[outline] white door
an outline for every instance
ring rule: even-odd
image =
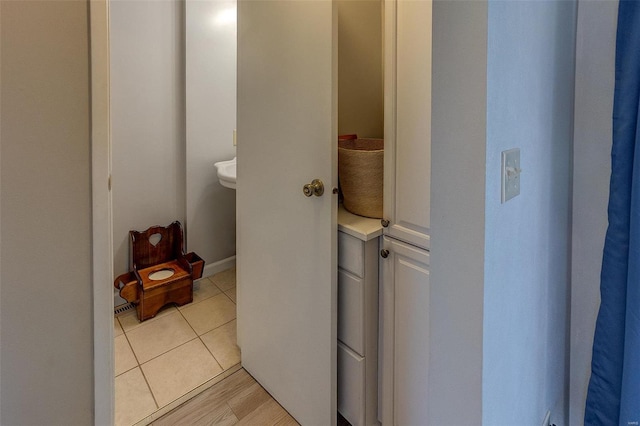
[[[337,184],[337,81],[336,16],[332,1],[238,1],[237,198],[237,258],[238,336],[243,366],[303,425],[328,425],[336,422],[336,380],[337,196],[331,192]],[[324,181],[324,195],[305,197],[302,186],[315,179]]]
[[[382,250],[388,253],[380,262],[383,282],[381,299],[382,331],[381,351],[382,355],[381,400],[382,425],[424,425],[428,418],[428,385],[430,344],[429,323],[430,301],[429,252],[385,236],[382,241]]]
[[[431,164],[431,74],[432,48],[432,1],[385,0],[385,150],[384,191],[384,218],[390,222],[384,234],[426,249],[430,249],[430,186]]]

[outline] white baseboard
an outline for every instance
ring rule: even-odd
[[[225,259],[215,262],[211,264],[206,264],[203,270],[202,279],[213,275],[217,273],[231,268],[235,266],[236,262],[236,257],[235,255]]]
[[[114,307],[116,307],[120,305],[128,303],[125,299],[121,298],[119,294],[119,291],[114,288]]]

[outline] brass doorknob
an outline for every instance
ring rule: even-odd
[[[315,179],[309,184],[305,184],[303,187],[303,192],[305,196],[310,197],[313,195],[318,196],[322,196],[324,192],[324,186],[323,182],[319,179]]]

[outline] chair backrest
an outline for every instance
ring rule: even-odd
[[[155,265],[177,259],[184,256],[183,243],[183,231],[180,222],[176,221],[166,227],[158,226],[153,226],[142,232],[132,230],[129,232],[130,238],[130,245],[132,265],[132,269],[143,269]]]

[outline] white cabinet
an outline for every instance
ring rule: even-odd
[[[384,230],[381,247],[387,257],[380,260],[381,281],[380,308],[381,321],[380,338],[380,419],[384,426],[401,425],[425,425],[427,421],[429,356],[430,341],[429,330],[430,294],[429,277],[430,222],[431,126],[432,5],[430,1],[385,0],[385,92],[385,127],[384,218],[388,223]]]
[[[385,234],[425,249],[430,247],[429,229],[430,225],[431,121],[431,70],[432,20],[431,1],[385,0],[385,121],[384,216],[389,222]]]
[[[353,426],[378,425],[377,414],[378,392],[378,309],[379,305],[378,292],[378,264],[379,236],[382,232],[379,220],[364,218],[350,214],[340,207],[338,218],[338,352],[338,410]]]
[[[380,268],[382,279],[380,308],[383,319],[380,342],[381,364],[381,419],[383,425],[421,425],[426,423],[428,402],[427,385],[429,367],[430,327],[429,320],[430,284],[429,277],[429,252],[391,238],[382,237],[381,250],[388,250],[388,257],[381,260]]]

